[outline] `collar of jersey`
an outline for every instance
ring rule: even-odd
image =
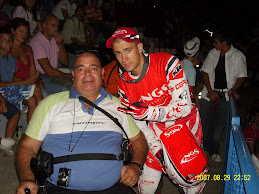
[[[107,96],[111,98],[109,99],[112,99],[112,95],[103,88],[101,88],[99,95],[95,101],[94,100],[94,104],[98,105],[100,102],[104,100]],[[69,98],[78,98],[79,96],[83,96],[79,93],[78,93],[74,87],[73,85],[72,87],[69,94]],[[85,106],[85,103],[83,101],[79,101],[81,102],[83,112],[87,112],[89,114],[93,114],[94,108],[92,107],[89,108],[91,109],[87,109]]]
[[[142,53],[144,56],[144,62],[142,71],[140,75],[137,79],[129,80],[125,80],[127,79],[123,77],[123,73],[125,72],[129,74],[131,72],[126,72],[121,65],[117,66],[119,67],[119,72],[120,78],[124,80],[125,82],[130,83],[137,83],[141,81],[143,79],[147,72],[150,64],[149,59],[149,55],[144,49]]]

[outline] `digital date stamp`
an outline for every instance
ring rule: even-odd
[[[243,180],[246,181],[250,181],[251,179],[251,175],[247,174],[246,175],[236,174],[232,175],[232,176],[228,174],[221,175],[219,174],[209,175],[211,174],[207,174],[205,175],[198,175],[198,176],[197,180],[200,181],[228,181],[232,180],[237,181]]]

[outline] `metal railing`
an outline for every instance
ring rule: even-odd
[[[236,102],[232,94],[230,97],[229,109],[229,113],[226,133],[225,150],[224,156],[223,177],[230,177],[225,180],[222,180],[221,185],[220,193],[229,194],[236,194],[243,193],[252,194],[259,193],[259,179],[253,162],[247,146],[240,125],[240,117],[238,117],[237,108]]]

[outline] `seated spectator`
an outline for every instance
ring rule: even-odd
[[[72,75],[70,74],[64,73],[58,70],[58,60],[63,66],[68,66],[68,54],[62,42],[63,40],[62,36],[58,33],[58,29],[59,21],[57,17],[52,14],[46,15],[42,24],[42,32],[38,32],[31,40],[29,43],[33,50],[36,69],[40,71],[41,75],[39,76],[42,78],[46,92],[49,94],[57,93],[58,92],[65,91],[71,88],[72,84]]]
[[[84,19],[86,23],[90,23],[92,24],[97,23],[101,23],[103,19],[102,16],[102,12],[100,8],[98,7],[99,1],[100,0],[91,0],[91,1],[90,5],[86,5],[85,8],[85,17]]]
[[[259,108],[256,109],[255,108],[251,114],[252,119],[252,123],[246,127],[245,128],[243,131],[244,137],[245,139],[250,152],[250,154],[254,154],[259,160]]]
[[[119,75],[118,68],[118,64],[117,60],[113,60],[113,61],[103,67],[104,71],[105,70],[103,86],[104,88],[105,89],[111,94],[118,97],[118,86],[120,78]]]
[[[16,6],[13,12],[12,17],[13,18],[19,17],[24,19],[29,22],[30,26],[30,33],[28,39],[29,41],[33,35],[38,31],[40,31],[42,30],[42,26],[41,24],[37,1],[33,0],[23,0],[25,1],[20,1],[20,5]]]
[[[188,41],[184,44],[184,49],[185,57],[181,62],[187,79],[189,83],[192,88],[193,96],[194,94],[194,99],[193,99],[195,102],[197,107],[199,108],[200,106],[198,95],[200,91],[201,91],[203,87],[203,83],[200,84],[200,82],[197,83],[196,78],[196,66],[199,62],[198,58],[199,56],[199,52],[200,40],[196,37]]]
[[[147,143],[143,134],[138,128],[132,117],[118,111],[117,108],[121,106],[119,99],[111,95],[102,88],[102,80],[104,71],[98,58],[94,54],[84,53],[77,58],[73,72],[73,79],[74,85],[70,91],[65,92],[52,95],[42,101],[33,115],[33,120],[27,129],[18,149],[17,159],[16,162],[20,184],[17,188],[17,193],[24,192],[25,188],[29,188],[32,193],[37,193],[38,187],[35,183],[35,177],[30,168],[30,160],[37,155],[41,146],[43,151],[50,153],[55,157],[79,154],[90,154],[92,153],[121,155],[121,141],[124,135],[120,127],[116,125],[113,121],[101,112],[92,107],[86,103],[78,99],[79,96],[83,96],[92,102],[104,109],[109,113],[118,118],[126,133],[132,143],[132,158],[130,164],[123,166],[123,160],[91,160],[69,161],[53,165],[54,173],[47,179],[46,188],[47,193],[70,193],[123,194],[134,194],[131,188],[138,182],[139,176],[147,154]],[[71,173],[67,178],[67,186],[63,186],[57,181],[60,177],[58,172],[67,171],[68,169]]]
[[[18,61],[8,52],[12,49],[13,42],[11,32],[11,30],[8,26],[0,28],[0,92],[7,101],[14,105],[19,109],[24,112],[28,111],[27,116],[27,121],[29,122],[33,113],[34,109],[36,108],[39,97],[40,92],[40,88],[34,84],[38,81],[35,78],[31,77],[25,80],[16,81],[14,73],[17,72],[16,62]]]
[[[52,13],[54,15],[59,19],[60,25],[60,29],[61,31],[66,20],[67,20],[73,16],[77,7],[75,0],[60,0],[56,5],[53,10]]]
[[[62,34],[62,36],[64,40],[63,42],[66,49],[69,53],[73,53],[73,54],[80,50],[88,51],[89,50],[89,46],[86,39],[86,35],[82,21],[83,21],[84,17],[84,8],[82,7],[77,7],[76,11],[75,12],[75,16],[71,18],[66,21],[63,27]]]
[[[0,0],[0,27],[3,26],[4,26],[8,23],[9,19],[9,17],[6,12],[3,11],[2,8],[4,4],[4,0]]]
[[[15,72],[15,76],[16,80],[21,80],[31,78],[29,77],[36,79],[38,83],[42,84],[42,80],[39,80],[40,71],[36,71],[33,55],[33,52],[31,46],[27,45],[25,42],[27,38],[29,29],[29,22],[22,18],[13,18],[11,22],[11,28],[13,36],[13,47],[9,54],[13,55],[16,58],[17,62],[16,67],[17,65],[17,72]],[[38,98],[39,101],[43,98],[39,99]],[[38,96],[42,96],[42,93],[41,95]]]
[[[5,136],[5,138],[1,138],[0,136],[0,149],[4,151],[7,155],[13,155],[14,153],[12,149],[12,147],[15,143],[15,140],[13,139],[20,116],[20,113],[18,109],[13,105],[9,102],[5,100],[3,96],[0,93],[0,114],[3,114],[8,120],[6,127]]]

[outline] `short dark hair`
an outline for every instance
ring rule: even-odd
[[[4,25],[6,26],[1,26],[0,29],[0,34],[11,34],[11,29],[9,24]]]
[[[23,26],[27,26],[29,31],[29,22],[24,19],[25,18],[21,18],[15,17],[17,18],[13,18],[10,23],[12,29],[13,28],[15,31],[18,27]]]
[[[229,45],[233,44],[233,34],[231,35],[232,34],[228,31],[217,31],[213,33],[213,39],[217,39],[218,40],[222,43],[222,42],[227,41],[225,42]]]
[[[48,13],[50,14],[47,14],[44,18],[42,23],[47,23],[47,22],[50,18],[54,18],[58,19],[54,14]]]

